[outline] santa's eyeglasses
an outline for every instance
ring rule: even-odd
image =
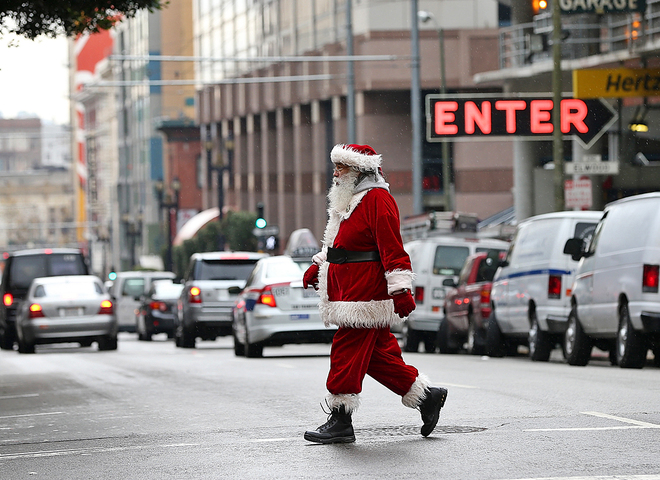
[[[334,165],[334,171],[339,172],[341,172],[350,169],[351,167],[345,164],[337,163],[335,164]]]

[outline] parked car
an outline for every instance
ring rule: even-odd
[[[70,275],[89,275],[88,264],[81,250],[66,248],[46,248],[15,251],[6,255],[4,271],[0,285],[0,292],[3,301],[0,305],[0,348],[4,350],[12,350],[16,339],[16,317],[27,294],[30,285],[34,279],[40,277]]]
[[[70,275],[39,278],[33,280],[17,314],[16,321],[18,348],[19,353],[34,353],[36,344],[46,344],[76,342],[85,348],[97,341],[99,350],[117,350],[117,323],[113,313],[113,304],[100,279],[92,275]]]
[[[570,237],[590,238],[603,212],[594,211],[564,211],[535,216],[527,219],[518,225],[505,260],[495,275],[491,292],[492,310],[487,329],[486,347],[488,355],[497,357],[516,353],[519,345],[528,345],[531,359],[535,361],[547,361],[555,344],[560,344],[564,334],[570,309],[571,288],[578,263],[563,253],[565,241]]]
[[[175,342],[177,347],[194,348],[198,337],[204,340],[214,340],[219,336],[232,335],[232,310],[238,295],[245,285],[246,280],[258,260],[268,256],[268,254],[251,252],[207,252],[205,253],[196,253],[191,256],[184,280],[184,287],[177,303],[175,318]]]
[[[468,257],[456,283],[451,279],[444,280],[444,284],[453,288],[449,290],[445,299],[444,310],[445,320],[442,321],[438,334],[437,343],[440,353],[457,353],[465,344],[467,353],[481,355],[485,354],[486,334],[486,328],[491,309],[490,296],[493,278],[505,253],[483,252]]]
[[[265,346],[280,346],[286,344],[319,343],[331,343],[337,327],[326,328],[320,318],[318,293],[312,288],[303,289],[302,281],[304,270],[298,262],[287,256],[275,256],[261,259],[256,264],[236,302],[233,312],[233,325],[234,347],[236,356],[261,357]]]
[[[507,250],[509,246],[508,242],[495,239],[481,239],[473,236],[451,235],[429,237],[405,243],[404,247],[410,256],[415,277],[413,281],[413,293],[417,306],[403,326],[404,352],[417,352],[420,342],[424,342],[425,352],[430,353],[435,352],[438,333],[444,316],[444,305],[447,289],[452,288],[443,282],[448,279],[457,282],[459,274],[469,255],[480,252],[492,252],[498,254]]]
[[[171,279],[166,280],[158,280],[152,281],[148,292],[140,297],[140,304],[137,309],[137,313],[136,326],[139,340],[146,341],[152,340],[152,335],[162,333],[166,333],[169,339],[174,337],[174,313],[176,309],[178,299],[183,289],[182,283],[174,283]]]
[[[136,312],[140,304],[140,297],[149,290],[152,282],[159,280],[172,280],[177,277],[173,272],[161,271],[125,271],[123,272],[118,272],[116,277],[109,289],[110,294],[115,305],[115,313],[120,331],[127,332],[136,332],[137,328],[136,323],[137,316]]]
[[[659,291],[660,251],[660,193],[656,192],[622,199],[607,205],[591,241],[587,243],[578,237],[567,241],[564,251],[580,261],[572,288],[570,316],[564,338],[564,347],[568,363],[572,365],[585,365],[589,362],[593,345],[609,353],[611,361],[624,368],[642,368],[645,364],[649,348],[653,349],[656,364],[660,358],[660,295]]]

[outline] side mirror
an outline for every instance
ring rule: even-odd
[[[447,278],[443,280],[442,285],[445,286],[455,288],[457,285],[452,278]]]
[[[575,237],[577,238],[571,238],[566,241],[564,248],[563,253],[571,256],[574,261],[578,261],[584,256],[584,243],[583,239]]]
[[[498,266],[501,267],[505,267],[509,265],[509,262],[505,259],[504,259],[500,261]]]

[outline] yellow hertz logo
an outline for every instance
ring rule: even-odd
[[[634,69],[620,68],[618,69],[589,69],[573,71],[573,79],[574,97],[579,98],[610,98],[633,97],[656,96],[660,95],[660,69]]]

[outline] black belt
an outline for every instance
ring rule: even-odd
[[[351,251],[343,249],[329,247],[327,253],[327,262],[335,264],[352,263],[361,262],[380,261],[379,251],[367,251],[363,252],[357,251]]]

